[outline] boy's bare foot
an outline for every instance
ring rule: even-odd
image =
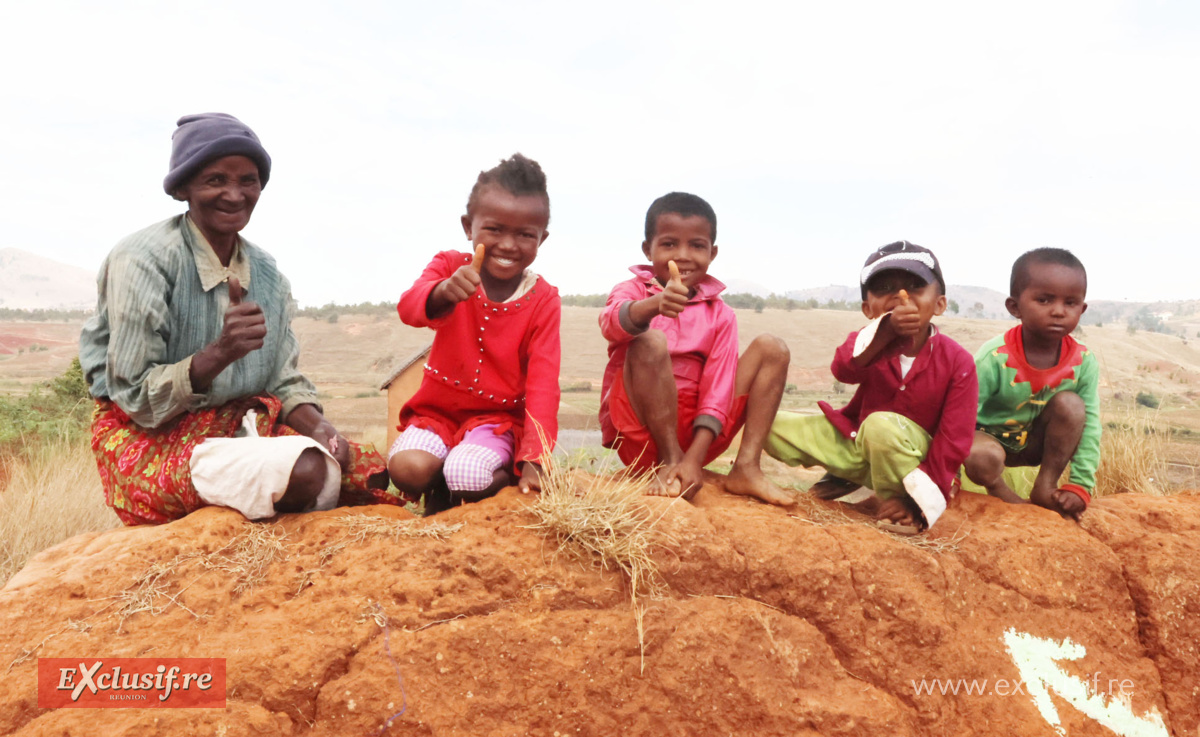
[[[647,490],[646,495],[668,497],[678,497],[682,495],[683,491],[681,480],[674,474],[674,465],[662,465],[657,472],[654,481]]]
[[[723,488],[730,493],[753,497],[767,503],[782,506],[793,506],[797,504],[797,500],[794,495],[785,491],[769,480],[759,468],[748,468],[735,464],[728,475],[722,481]]]
[[[876,495],[872,495],[861,501],[849,503],[849,506],[859,513],[874,518],[879,512],[883,502]]]
[[[809,492],[823,500],[830,501],[840,498],[860,488],[859,484],[836,476],[830,473],[826,473],[809,488]]]
[[[678,479],[671,479],[665,482],[661,479],[656,479],[654,483],[647,489],[647,494],[651,496],[674,497],[679,497],[682,493],[681,485]]]
[[[875,517],[877,523],[885,529],[902,534],[916,534],[924,529],[924,520],[914,502],[904,497],[894,497],[881,502]]]

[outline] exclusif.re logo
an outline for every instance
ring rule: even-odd
[[[226,708],[226,675],[225,658],[38,658],[38,707],[47,708]]]

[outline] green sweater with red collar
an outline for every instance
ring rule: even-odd
[[[1098,362],[1094,355],[1070,336],[1064,337],[1058,365],[1047,369],[1038,369],[1029,365],[1025,358],[1021,336],[1022,326],[1018,325],[982,345],[975,357],[980,392],[976,425],[1013,450],[1023,445],[1026,434],[1050,398],[1062,391],[1076,392],[1084,402],[1086,415],[1083,434],[1070,464],[1070,481],[1091,492],[1095,486],[1095,477],[1100,458],[1099,377]]]

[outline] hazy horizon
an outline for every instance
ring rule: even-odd
[[[833,4],[614,2],[599,8],[526,2],[425,4],[352,2],[339,5],[215,0],[199,8],[118,0],[102,6],[81,2],[9,3],[0,8],[0,57],[14,73],[5,81],[10,113],[0,118],[1,246],[18,247],[94,270],[118,239],[184,209],[161,191],[175,122],[183,114],[212,110],[233,113],[257,131],[275,164],[246,236],[273,254],[303,304],[394,300],[437,251],[466,245],[458,220],[476,173],[518,150],[540,161],[548,175],[552,207],[551,233],[534,267],[565,293],[605,293],[639,260],[645,208],[670,189],[696,192],[712,202],[719,218],[717,278],[753,282],[778,293],[796,284],[851,284],[867,253],[885,243],[905,238],[938,252],[948,282],[1004,290],[1011,261],[1029,247],[1071,248],[1087,265],[1093,298],[1145,301],[1188,299],[1196,293],[1191,269],[1175,267],[1199,234],[1200,100],[1187,92],[1200,65],[1200,5],[1181,3],[1014,2],[1000,6],[945,2]]]

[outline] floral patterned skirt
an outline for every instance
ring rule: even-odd
[[[109,399],[97,399],[93,413],[91,446],[96,457],[106,502],[126,525],[165,523],[182,517],[206,504],[199,496],[191,481],[190,459],[196,446],[209,437],[231,438],[239,428],[246,412],[253,408],[257,413],[257,431],[263,437],[298,435],[296,431],[279,421],[282,403],[274,396],[264,395],[236,400],[220,406],[182,415],[156,430],[142,428]],[[375,449],[349,442],[351,462],[343,472],[339,506],[383,503],[399,505],[406,501],[387,491],[386,463]]]

